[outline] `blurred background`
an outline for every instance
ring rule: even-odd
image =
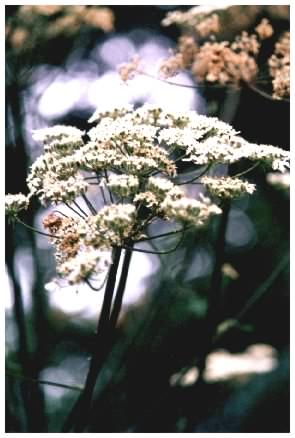
[[[266,170],[258,168],[249,174],[247,179],[258,184],[254,195],[233,201],[223,226],[218,217],[205,230],[189,231],[176,253],[163,256],[134,253],[115,341],[96,386],[94,403],[87,428],[88,432],[289,432],[289,190],[282,184],[271,184]],[[232,124],[247,140],[289,148],[290,118],[288,101],[268,98],[247,86],[238,89],[230,87],[197,86],[189,73],[183,71],[171,80],[188,87],[175,86],[156,79],[160,62],[175,48],[180,31],[176,26],[162,27],[160,23],[168,11],[190,9],[185,6],[27,6],[6,6],[6,193],[27,193],[26,178],[29,166],[42,152],[41,146],[31,139],[31,130],[58,124],[68,124],[87,130],[87,121],[97,107],[129,103],[137,106],[147,102],[162,105],[172,110],[193,109],[202,114],[213,115]],[[56,287],[52,281],[55,277],[54,256],[47,238],[30,232],[21,226],[6,224],[6,276],[4,286],[6,301],[6,432],[58,432],[80,393],[87,373],[102,296],[87,287]],[[276,35],[289,28],[288,9],[260,7],[243,24],[243,30],[252,30],[264,16],[271,19]],[[117,72],[118,65],[129,61],[135,55],[139,55],[148,75],[137,75],[131,82],[123,83]],[[214,286],[219,291],[216,302],[218,319],[214,338],[208,326],[207,312]],[[35,201],[23,219],[29,224],[41,228],[42,218],[47,211]],[[231,32],[240,32],[238,15]],[[270,52],[269,46],[260,56],[262,64]],[[158,243],[159,248],[169,245],[164,241]]]

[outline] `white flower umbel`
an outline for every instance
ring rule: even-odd
[[[188,157],[183,159],[183,161],[190,161],[196,164],[201,165],[212,163],[218,163],[231,164],[246,158],[253,161],[259,161],[267,165],[271,166],[273,170],[278,170],[284,173],[289,166],[290,153],[278,147],[270,145],[261,145],[248,142],[240,137],[233,135],[233,137],[227,142],[217,136],[210,137],[203,141],[195,142],[195,144],[188,147],[187,152]]]
[[[229,143],[238,133],[228,124],[219,120],[214,117],[208,117],[194,113],[191,111],[187,113],[187,123],[181,127],[174,127],[163,129],[158,136],[159,143],[165,143],[174,149],[181,148],[189,151],[195,147],[197,148],[200,142],[204,142],[208,138],[212,139],[216,143]],[[182,119],[184,119],[183,115]]]
[[[72,150],[78,148],[83,144],[82,137],[85,133],[77,128],[76,127],[60,125],[57,125],[52,127],[34,130],[32,135],[34,140],[43,142],[45,151],[49,151],[58,150],[56,151]]]
[[[5,214],[11,217],[16,216],[20,211],[25,210],[28,208],[29,204],[29,198],[23,194],[19,193],[20,194],[9,194],[5,196]]]
[[[139,180],[137,176],[131,175],[114,175],[109,175],[108,179],[104,178],[101,181],[100,185],[108,187],[112,192],[122,197],[125,197],[134,194],[138,191],[139,187]]]
[[[201,180],[210,194],[219,198],[224,198],[228,199],[240,196],[244,193],[252,194],[255,190],[255,185],[237,178],[225,177],[212,177],[204,176]]]
[[[95,250],[90,248],[86,248],[81,251],[74,257],[69,259],[60,265],[58,267],[58,273],[66,278],[70,284],[74,284],[79,283],[91,276],[97,276],[101,274],[106,274],[107,270],[111,263],[111,252],[107,251]]]
[[[103,207],[97,215],[93,216],[88,219],[89,231],[85,237],[85,241],[89,244],[95,247],[117,245],[122,244],[130,235],[135,223],[136,217],[136,207],[132,204],[114,204],[112,205]]]
[[[155,194],[164,195],[171,190],[175,186],[172,182],[165,178],[159,177],[153,177],[153,176],[148,179],[147,189],[155,193]]]
[[[188,158],[184,158],[183,162],[184,161],[190,161],[198,165],[210,164],[215,163],[221,163],[228,164],[236,162],[240,160],[244,157],[244,152],[242,148],[237,144],[233,142],[227,143],[220,142],[218,138],[210,137],[202,142],[196,142],[195,144],[188,147],[187,152]]]
[[[88,133],[89,136],[92,141],[104,141],[113,140],[112,147],[124,146],[124,150],[128,151],[130,146],[130,150],[139,143],[140,144],[144,141],[153,139],[157,133],[157,129],[155,126],[147,124],[136,124],[127,116],[113,120],[110,118],[103,119],[98,125],[90,129]],[[123,143],[131,139],[134,142],[129,145]]]
[[[97,251],[105,251],[134,244],[145,234],[147,226],[159,219],[180,222],[197,226],[204,225],[211,216],[221,212],[220,208],[207,198],[191,199],[185,196],[183,184],[197,183],[205,185],[210,195],[222,198],[231,198],[243,193],[253,193],[254,185],[236,178],[222,177],[205,177],[200,166],[213,169],[215,164],[230,164],[245,159],[270,166],[274,170],[285,171],[289,166],[289,152],[274,146],[252,144],[246,141],[228,124],[217,119],[200,115],[192,111],[169,111],[155,105],[143,105],[135,110],[129,105],[97,110],[89,120],[96,123],[87,133],[88,141],[83,141],[84,132],[72,126],[55,126],[32,132],[34,139],[44,143],[44,153],[32,165],[27,180],[30,195],[8,195],[6,202],[6,212],[15,217],[21,209],[27,208],[29,198],[35,194],[43,204],[55,205],[61,203],[66,204],[68,217],[54,216],[46,217],[44,225],[56,250],[56,259],[59,272],[73,282],[78,282],[95,271],[95,265],[100,261]],[[189,162],[190,174],[194,177],[177,184],[178,170],[185,167],[182,162]],[[92,203],[95,197],[100,197],[94,205]],[[97,205],[104,206],[97,212]],[[91,191],[91,200],[87,197]],[[82,196],[83,204],[79,204]],[[75,219],[71,216],[74,211]]]
[[[146,189],[147,191],[137,194],[134,199],[135,202],[140,202],[148,207],[159,211],[161,204],[167,195],[171,199],[181,199],[184,195],[183,191],[177,186],[169,180],[161,177],[150,177],[147,182]]]
[[[81,175],[70,176],[67,180],[57,180],[55,174],[51,172],[46,174],[42,182],[43,186],[38,192],[38,195],[42,204],[45,205],[50,202],[55,205],[62,202],[72,202],[77,197],[86,192],[88,188],[88,184]]]
[[[75,139],[76,140],[80,138],[84,135],[84,132],[75,127],[71,126],[61,125],[54,125],[56,126],[33,130],[32,137],[37,141],[50,142],[48,141],[58,140],[66,137]]]
[[[245,146],[245,153],[246,157],[254,161],[260,161],[272,167],[273,170],[277,170],[283,173],[287,171],[290,166],[290,152],[277,147],[270,145],[262,145],[251,143],[244,142]]]
[[[189,224],[197,226],[201,226],[205,224],[208,220],[211,215],[219,214],[223,211],[216,205],[211,203],[210,199],[202,196],[200,200],[192,199],[185,197],[178,199],[173,199],[169,196],[163,201],[161,206],[162,210],[165,215],[167,219],[170,219]]]

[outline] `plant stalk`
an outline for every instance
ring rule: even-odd
[[[82,432],[85,428],[87,424],[93,394],[98,375],[103,365],[111,343],[112,337],[112,332],[115,327],[121,307],[123,294],[125,288],[131,256],[131,251],[126,252],[120,279],[112,313],[111,308],[122,249],[117,247],[113,249],[113,262],[110,268],[107,281],[102,308],[98,323],[95,344],[95,349],[92,356],[88,373],[83,391],[73,408],[64,425],[63,432],[69,432],[72,430],[75,432]]]

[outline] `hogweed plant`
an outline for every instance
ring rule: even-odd
[[[267,166],[273,171],[285,172],[289,165],[289,153],[275,146],[253,144],[242,138],[230,125],[215,118],[200,115],[192,111],[184,112],[170,112],[156,106],[145,105],[136,109],[129,106],[103,111],[97,110],[89,120],[93,125],[87,133],[71,126],[55,126],[34,131],[33,138],[43,143],[45,151],[31,166],[27,180],[29,195],[18,194],[6,196],[6,213],[12,220],[24,224],[20,216],[21,211],[27,209],[32,197],[37,197],[44,206],[54,206],[54,210],[43,218],[44,230],[35,230],[48,236],[54,247],[58,275],[70,284],[80,284],[84,282],[94,290],[104,290],[104,297],[96,334],[96,342],[84,388],[64,426],[64,431],[73,430],[77,432],[84,430],[96,380],[112,344],[113,335],[120,312],[132,254],[137,251],[158,254],[164,254],[175,250],[180,244],[186,229],[204,227],[213,216],[220,215],[230,199],[255,192],[255,185],[242,178],[246,173],[260,164]],[[142,249],[138,244],[179,235],[177,246],[164,251]],[[218,164],[230,165],[241,161],[254,163],[236,176],[216,176],[215,169]],[[164,220],[174,229],[162,234],[151,234],[151,225]],[[197,184],[200,189],[196,200],[187,195],[186,188],[187,184]],[[194,169],[188,176],[179,169],[187,165]],[[68,212],[58,210],[60,205],[67,206]]]

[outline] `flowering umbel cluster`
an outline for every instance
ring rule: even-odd
[[[159,219],[181,224],[177,231],[190,226],[200,227],[207,223],[211,216],[221,213],[220,203],[222,199],[235,197],[245,193],[253,193],[255,186],[240,178],[204,176],[207,170],[214,173],[214,165],[221,163],[233,163],[245,159],[263,163],[275,170],[284,171],[289,165],[289,153],[275,146],[252,144],[241,138],[231,126],[215,118],[199,115],[193,111],[183,112],[168,112],[157,106],[145,105],[136,109],[129,106],[95,112],[89,121],[94,124],[87,133],[70,126],[56,126],[32,132],[34,139],[44,143],[44,152],[32,165],[27,180],[30,195],[8,195],[6,199],[6,213],[15,218],[21,209],[27,208],[30,197],[37,196],[44,205],[54,205],[65,204],[69,209],[69,216],[55,210],[44,218],[43,225],[55,247],[57,271],[72,284],[90,280],[106,270],[112,262],[110,254],[113,247],[131,248],[137,243],[152,238],[148,234],[148,226]],[[186,176],[178,173],[181,162],[195,168],[194,177],[209,195],[200,194],[197,200],[187,197],[183,186],[192,181],[182,181]]]
[[[282,8],[278,5],[274,6],[242,5],[202,5],[193,7],[186,11],[176,10],[168,13],[162,22],[163,26],[178,25],[180,32],[176,49],[171,52],[169,57],[161,62],[159,68],[160,79],[165,80],[176,75],[182,71],[188,71],[198,84],[205,86],[240,87],[248,83],[254,89],[259,84],[272,83],[272,98],[277,99],[288,99],[290,95],[290,32],[281,33],[267,18],[263,18],[257,23],[261,15],[265,14],[271,18],[284,18],[287,22],[288,14],[288,6]],[[121,65],[118,70],[121,79],[126,82],[137,74],[148,74],[143,67],[138,56],[134,56],[130,62]],[[273,52],[267,63],[262,63],[264,49],[269,53],[268,44],[274,46]]]

